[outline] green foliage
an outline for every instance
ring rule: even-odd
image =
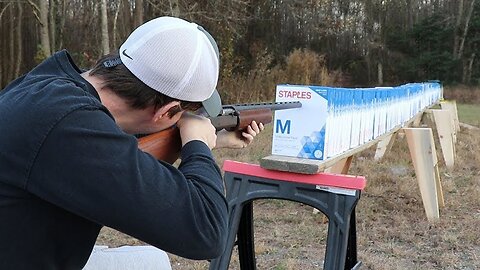
[[[395,71],[401,77],[403,81],[413,81],[434,79],[438,79],[445,83],[452,82],[459,78],[458,72],[455,72],[458,65],[457,61],[453,60],[452,49],[452,45],[453,29],[445,22],[449,21],[442,15],[437,14],[426,18],[414,26],[413,29],[407,32],[393,31],[387,35],[387,45],[389,49],[399,52],[403,55],[403,60],[397,64],[397,68]]]
[[[453,53],[454,27],[450,14],[440,13],[436,13],[429,17],[425,18],[415,25],[410,31],[404,32],[400,30],[388,32],[386,44],[389,50],[399,53],[403,56],[401,61],[395,64],[395,73],[404,81],[416,81],[437,79],[446,84],[471,83],[474,84],[480,82],[480,64],[478,64],[478,55],[473,59],[472,76],[470,82],[465,81],[464,74],[468,68],[468,62],[474,53],[478,54],[480,47],[480,4],[477,4],[474,10],[465,41],[463,53],[459,59],[455,59]]]

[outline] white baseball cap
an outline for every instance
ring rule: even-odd
[[[202,102],[205,110],[211,116],[216,116],[221,112],[222,108],[220,97],[216,89],[219,73],[219,55],[217,46],[213,38],[200,26],[179,18],[169,17],[159,17],[143,24],[134,30],[120,47],[119,52],[122,63],[141,81],[153,89],[172,98],[185,101]]]

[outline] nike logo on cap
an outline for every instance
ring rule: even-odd
[[[130,56],[126,54],[126,50],[125,48],[122,52],[123,55],[132,60],[134,59]]]

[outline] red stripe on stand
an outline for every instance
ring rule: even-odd
[[[366,179],[362,176],[356,176],[328,173],[304,174],[287,172],[264,169],[258,165],[228,160],[226,160],[223,165],[223,169],[228,172],[241,174],[258,177],[269,179],[310,184],[328,186],[359,190],[363,190],[366,185]]]

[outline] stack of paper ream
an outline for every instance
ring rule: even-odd
[[[414,83],[393,87],[357,88],[339,88],[319,86],[285,85],[278,85],[276,89],[276,102],[299,101],[303,104],[300,109],[282,110],[275,112],[272,148],[272,154],[312,159],[323,160],[340,154],[350,149],[368,142],[404,124],[420,112],[440,100],[443,94],[443,88],[439,82],[427,82],[423,83]]]

